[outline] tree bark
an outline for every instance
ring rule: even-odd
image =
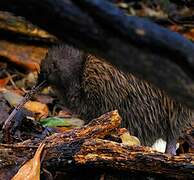
[[[10,11],[25,17],[33,23],[38,25],[42,28],[55,35],[60,39],[67,43],[75,45],[76,47],[84,49],[103,57],[124,71],[132,72],[134,74],[151,82],[160,88],[166,91],[170,96],[194,109],[194,45],[179,34],[170,31],[142,18],[128,16],[112,4],[107,1],[101,0],[60,0],[56,1],[50,0],[44,0],[40,1],[36,0],[0,0],[0,9]]]
[[[58,171],[62,170],[67,172],[80,167],[85,167],[104,169],[105,173],[108,168],[119,171],[132,172],[130,171],[141,173],[145,172],[149,173],[162,174],[167,177],[186,178],[194,178],[194,176],[192,172],[194,167],[194,156],[191,154],[187,154],[179,156],[172,156],[154,151],[152,148],[139,146],[129,146],[124,144],[106,140],[96,139],[97,138],[102,138],[106,135],[108,135],[120,125],[121,119],[116,110],[103,115],[98,118],[93,120],[87,125],[81,128],[76,128],[63,133],[57,133],[46,138],[43,141],[39,140],[30,140],[20,143],[12,145],[8,144],[0,144],[0,178],[2,173],[8,172],[9,167],[14,167],[14,171],[19,168],[21,164],[30,159],[34,155],[35,151],[40,143],[45,143],[45,156],[43,162],[42,167]]]
[[[56,37],[53,36],[42,30],[36,26],[35,26],[28,21],[27,21],[23,18],[12,15],[11,13],[0,11],[0,36],[4,39],[8,39],[14,41],[18,42],[17,43],[22,41],[29,42],[39,43],[43,45],[46,44],[53,44],[57,42],[57,41]]]
[[[0,169],[4,168],[9,165],[9,166],[14,165],[18,165],[31,158],[33,155],[36,149],[40,143],[46,143],[46,155],[44,159],[44,163],[43,164],[49,167],[63,167],[68,165],[70,160],[72,160],[74,154],[79,151],[81,145],[86,139],[103,137],[108,134],[120,125],[121,119],[117,111],[113,111],[103,115],[98,118],[93,120],[87,125],[81,128],[76,128],[68,131],[64,133],[57,133],[52,135],[48,137],[43,140],[28,140],[21,143],[11,145],[9,144],[0,144]]]
[[[92,139],[87,141],[81,146],[81,150],[74,156],[75,161],[77,164],[93,166],[94,167],[112,168],[116,170],[129,171],[145,172],[161,174],[165,175],[167,177],[175,177],[181,179],[194,178],[194,176],[192,173],[194,167],[193,158],[194,158],[193,154],[186,154],[178,156],[172,156],[154,151],[152,148],[139,146],[128,146],[121,143],[116,143],[116,142],[98,139]]]

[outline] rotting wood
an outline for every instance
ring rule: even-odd
[[[83,166],[88,166],[98,168],[104,168],[105,172],[107,167],[117,170],[123,170],[127,172],[131,171],[162,174],[168,177],[185,178],[194,178],[193,169],[194,171],[194,158],[193,154],[186,154],[178,156],[172,156],[154,151],[152,148],[140,146],[130,146],[115,142],[95,138],[102,138],[106,135],[110,134],[112,131],[117,129],[120,124],[121,119],[116,110],[103,115],[98,118],[93,120],[87,125],[81,128],[76,128],[63,133],[56,133],[44,139],[43,141],[39,140],[28,140],[24,142],[16,144],[0,144],[0,158],[1,162],[0,166],[1,170],[9,167],[18,166],[32,157],[38,146],[41,142],[46,144],[45,150],[46,154],[43,163],[43,167],[53,169],[61,170]]]
[[[53,43],[57,42],[57,38],[52,35],[42,30],[36,26],[25,20],[24,18],[15,16],[12,14],[8,12],[6,12],[0,11],[0,36],[3,32],[4,35],[6,33],[10,35],[10,34],[15,35],[15,40],[17,36],[19,37],[18,39],[19,41],[19,38],[25,39],[29,41],[40,41],[49,43]],[[9,35],[9,39],[11,39]]]
[[[190,178],[194,178],[194,173],[193,175],[194,167],[194,154],[183,154],[179,156],[173,156],[155,151],[152,148],[139,146],[128,146],[121,143],[106,140],[98,139],[90,139],[83,144],[80,151],[74,156],[75,162],[82,165],[89,165],[95,167],[108,168],[112,168],[117,170],[145,172],[162,174],[168,177],[174,177],[183,179]]]
[[[73,160],[73,156],[75,152],[79,151],[80,146],[86,139],[103,137],[108,134],[120,125],[121,119],[117,111],[113,111],[103,115],[98,118],[93,120],[87,125],[83,127],[70,130],[64,133],[57,133],[52,135],[48,137],[43,140],[28,140],[21,143],[15,144],[0,144],[0,158],[1,162],[0,164],[0,168],[3,168],[9,165],[13,165],[20,164],[28,159],[32,157],[36,149],[41,142],[45,143],[46,145],[45,149],[47,153],[46,154],[43,164],[47,166],[53,167],[57,167],[62,166],[62,169],[66,165],[68,165],[69,160]]]
[[[28,71],[30,70],[33,71],[40,71],[40,69],[39,65],[41,61],[45,56],[47,51],[47,48],[33,45],[21,44],[16,43],[7,41],[5,40],[1,40],[0,43],[0,56],[4,57],[8,61],[15,63],[15,64],[24,68]]]

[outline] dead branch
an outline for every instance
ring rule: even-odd
[[[44,139],[43,141],[46,145],[45,151],[46,153],[43,163],[43,167],[55,169],[59,170],[62,169],[67,171],[68,169],[73,167],[88,166],[98,168],[108,168],[112,168],[116,170],[122,170],[128,172],[134,171],[137,172],[144,172],[162,174],[168,177],[169,176],[179,178],[189,178],[193,178],[194,158],[192,154],[177,156],[172,156],[154,151],[152,148],[139,146],[130,146],[106,140],[94,139],[97,138],[101,138],[108,134],[120,125],[121,119],[116,110],[93,120],[87,125],[81,128],[76,128],[63,133],[58,133]],[[20,165],[33,156],[36,149],[41,142],[41,140],[29,140],[22,143],[12,145],[8,144],[0,144],[0,159],[1,161],[0,168],[5,170],[9,167],[17,166],[19,168]]]
[[[23,41],[37,42],[48,43],[54,43],[58,40],[55,37],[49,34],[45,31],[32,24],[28,21],[27,22],[24,18],[15,16],[8,12],[6,12],[0,11],[0,34],[3,38],[3,35],[5,35],[4,38],[15,40],[20,41],[23,39]],[[13,35],[15,38],[12,39]]]
[[[26,71],[39,71],[40,67],[39,68],[40,60],[44,58],[47,51],[47,48],[33,45],[21,44],[16,43],[7,41],[5,40],[1,40],[0,43],[0,56],[1,56],[7,59],[6,60],[11,62],[24,68],[25,68]],[[25,57],[24,55],[25,53]]]
[[[87,125],[81,128],[76,128],[71,130],[64,133],[57,133],[44,139],[43,141],[46,145],[46,155],[43,164],[48,167],[63,167],[69,165],[69,160],[73,160],[73,155],[80,150],[80,146],[86,139],[93,138],[98,138],[103,137],[109,133],[120,125],[121,119],[117,111],[113,111],[103,115],[98,118],[93,120]],[[31,158],[33,155],[36,149],[41,142],[41,140],[36,140],[32,141],[30,140],[22,143],[17,144],[13,145],[7,144],[0,144],[0,161],[1,159],[0,169],[5,167],[9,165],[9,166],[14,165],[19,165],[23,162]]]
[[[165,174],[166,177],[174,177],[184,179],[190,178],[194,178],[193,170],[194,166],[194,154],[186,154],[178,156],[172,156],[162,153],[154,151],[152,148],[139,146],[128,146],[121,143],[116,143],[116,142],[98,139],[90,139],[83,144],[80,151],[74,156],[76,163],[83,165],[89,165],[95,167],[112,168],[117,170],[132,171],[147,172],[152,173]]]

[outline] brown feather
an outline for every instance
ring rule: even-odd
[[[86,54],[76,49],[63,44],[62,46],[53,48],[49,51],[48,55],[41,65],[41,76],[46,77],[50,84],[54,85],[58,89],[59,93],[68,107],[74,112],[79,114],[87,121],[97,117],[106,112],[117,109],[123,119],[122,122],[122,127],[128,128],[131,133],[139,138],[144,145],[152,145],[158,138],[168,139],[177,138],[181,133],[183,129],[190,125],[190,123],[194,116],[193,111],[184,106],[174,101],[163,92],[149,83],[136,77],[130,73],[126,74],[116,68],[105,61],[94,56]]]

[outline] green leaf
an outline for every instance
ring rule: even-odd
[[[5,90],[3,93],[4,98],[8,101],[10,105],[15,107],[17,105],[20,103],[23,97],[20,95],[16,93],[9,90]]]
[[[63,127],[78,126],[80,127],[81,126],[84,124],[84,121],[77,118],[66,118],[52,117],[48,117],[50,118],[41,119],[40,122],[43,126],[52,127]]]

